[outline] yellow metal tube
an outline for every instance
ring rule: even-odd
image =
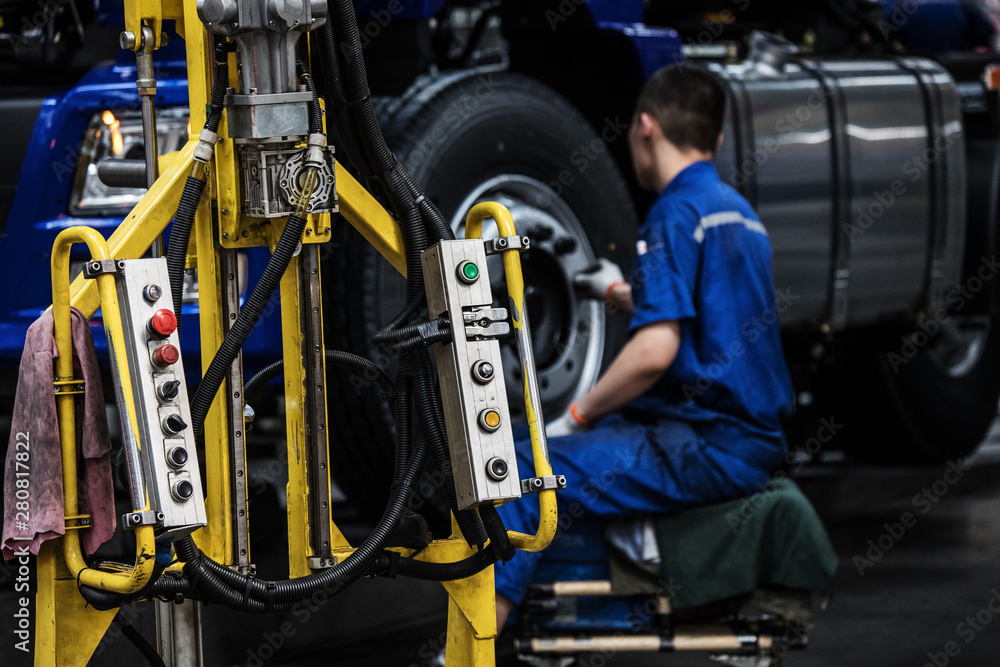
[[[503,252],[505,274],[512,313],[513,324],[521,352],[523,387],[535,472],[536,477],[544,477],[553,475],[546,443],[537,388],[532,385],[534,370],[527,316],[524,300],[524,285],[518,249],[511,249]],[[508,531],[512,543],[516,548],[528,551],[539,551],[547,547],[555,536],[558,518],[555,491],[550,489],[539,492],[540,517],[539,526],[535,536],[513,531]],[[507,208],[497,202],[483,202],[474,206],[466,218],[465,239],[481,238],[484,219],[491,218],[496,222],[501,236],[516,236],[516,230],[510,213]]]
[[[56,362],[56,380],[71,379],[74,373],[70,297],[69,264],[71,246],[75,243],[85,243],[95,261],[110,259],[107,242],[96,230],[80,225],[63,230],[56,238],[51,259],[53,298],[54,335],[59,355]],[[64,558],[69,569],[80,584],[120,593],[130,593],[140,590],[150,578],[154,564],[155,546],[152,526],[141,526],[136,531],[136,563],[130,570],[111,573],[88,568],[82,552],[78,530],[67,530],[62,539]],[[63,471],[64,512],[68,517],[78,515],[76,430],[74,395],[60,393],[56,397]],[[115,356],[125,350],[125,341],[119,318],[119,308],[113,274],[102,274],[96,279],[112,363],[116,362]],[[131,398],[131,385],[128,365],[123,363],[118,365],[131,429],[137,424],[134,404]],[[148,499],[145,507],[132,509],[149,510]]]
[[[162,169],[161,174],[106,242],[106,246],[115,257],[126,258],[140,258],[163,231],[174,215],[193,162],[193,152],[198,143],[197,139],[192,139],[171,159],[170,166]],[[100,306],[97,288],[92,280],[87,280],[81,275],[75,279],[70,289],[72,304],[89,320]]]

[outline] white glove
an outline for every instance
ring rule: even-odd
[[[576,274],[573,280],[577,294],[584,298],[589,298],[603,301],[607,299],[609,289],[615,284],[624,282],[624,276],[618,265],[605,258],[601,258],[594,264]]]
[[[574,414],[576,403],[573,403],[567,413],[556,420],[546,424],[546,435],[549,437],[557,437],[570,434],[579,433],[589,430],[593,425],[578,418]]]
[[[587,426],[577,423],[568,413],[563,416],[553,421],[546,423],[546,433],[547,437],[551,438],[578,433],[589,430]]]

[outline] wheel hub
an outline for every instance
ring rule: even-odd
[[[475,204],[484,201],[496,201],[509,208],[519,234],[530,236],[531,250],[521,258],[526,286],[525,296],[541,396],[549,421],[564,415],[572,401],[583,395],[596,380],[600,370],[604,347],[605,325],[602,304],[589,300],[578,300],[571,281],[576,274],[594,263],[596,259],[586,234],[573,211],[542,182],[522,175],[502,175],[491,178],[472,190],[459,207],[451,225],[460,235],[464,229],[464,214]],[[511,341],[503,347],[504,365],[512,413],[515,418],[524,416],[520,397],[521,377],[517,354]],[[489,266],[494,295],[504,294],[503,267],[501,257],[490,257]],[[497,236],[496,226],[484,226],[484,236],[489,238]]]

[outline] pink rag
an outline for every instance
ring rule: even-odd
[[[4,473],[4,514],[2,544],[4,559],[14,558],[14,550],[25,545],[36,555],[42,542],[65,534],[65,520],[61,452],[53,382],[54,360],[59,355],[53,336],[53,316],[50,310],[29,326],[20,366]],[[84,394],[75,396],[76,410],[79,512],[90,515],[90,527],[80,529],[82,546],[87,553],[92,553],[113,535],[116,527],[114,497],[110,459],[110,444],[101,377],[92,336],[87,321],[78,310],[72,309],[72,320],[75,377],[85,382]]]

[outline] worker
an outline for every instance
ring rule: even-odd
[[[561,530],[581,515],[604,519],[666,513],[750,495],[764,486],[788,450],[780,422],[792,411],[792,389],[780,342],[768,235],[749,203],[736,190],[721,182],[712,161],[719,146],[726,101],[724,89],[715,75],[698,67],[675,65],[659,70],[645,83],[627,136],[639,185],[660,194],[642,226],[629,283],[616,266],[605,260],[597,270],[579,275],[575,282],[584,295],[606,300],[611,309],[631,315],[629,340],[591,390],[570,407],[572,433],[548,439],[552,470],[566,477],[567,489],[557,492]],[[496,568],[498,628],[502,628],[510,611],[520,603],[540,554],[520,552],[509,562]],[[523,500],[499,508],[508,529],[533,533],[538,521],[538,502]],[[529,442],[517,440],[520,477],[533,476]]]

